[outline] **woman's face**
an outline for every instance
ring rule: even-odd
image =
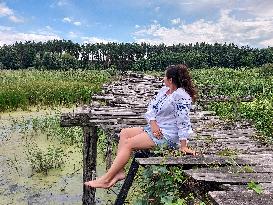
[[[172,78],[168,79],[166,76],[166,74],[163,79],[165,86],[170,87],[170,86],[172,83]]]

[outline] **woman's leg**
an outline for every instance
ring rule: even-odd
[[[120,146],[121,148],[124,143],[125,143],[127,139],[131,138],[143,132],[143,128],[139,127],[134,127],[130,128],[123,128],[120,133],[119,137],[119,141],[117,151],[117,156],[120,151]],[[125,172],[123,168],[119,171],[118,175],[117,173],[119,179],[117,180],[121,180],[125,178]]]
[[[121,146],[125,143],[127,139],[131,138],[143,132],[143,128],[139,127],[134,127],[130,128],[125,128],[121,130],[119,137],[119,141],[118,145],[117,154],[119,153],[120,149]]]
[[[100,178],[96,180],[85,182],[85,186],[86,185],[96,188],[108,188],[114,185],[119,179],[119,173],[124,167],[129,160],[131,154],[133,150],[142,149],[149,149],[155,146],[154,142],[153,142],[145,131],[143,131],[143,132],[133,137],[129,138],[126,140],[120,145],[120,149],[112,165],[106,174],[104,175]]]

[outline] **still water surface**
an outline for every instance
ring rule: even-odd
[[[55,114],[54,111],[33,111],[31,112],[0,113],[0,205],[14,204],[18,205],[29,204],[82,204],[81,200],[83,183],[82,180],[82,150],[80,147],[61,144],[58,140],[47,140],[48,136],[43,133],[39,133],[31,136],[25,136],[30,134],[20,132],[20,122],[39,116],[49,116]],[[46,149],[49,145],[59,146],[64,150],[65,158],[65,163],[61,168],[49,170],[48,175],[40,173],[33,172],[30,162],[27,159],[27,148],[26,143],[35,144],[41,149]],[[97,198],[98,204],[112,204],[116,196],[114,193],[119,186],[118,186],[112,190],[97,190]],[[105,171],[105,165],[102,161],[102,156],[98,156],[98,163],[97,172],[100,177]],[[26,129],[32,129],[30,124]]]

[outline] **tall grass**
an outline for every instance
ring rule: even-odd
[[[26,109],[32,105],[63,105],[74,104],[80,102],[89,102],[91,94],[98,92],[103,84],[111,79],[111,73],[106,71],[88,70],[53,71],[37,70],[2,70],[0,73],[0,112],[8,110],[16,110],[17,108]]]

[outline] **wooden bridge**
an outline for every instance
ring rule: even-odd
[[[115,205],[124,204],[128,192],[139,166],[166,164],[175,166],[183,165],[183,171],[195,185],[195,189],[190,191],[201,197],[208,195],[212,204],[227,205],[255,205],[253,204],[273,205],[273,151],[272,147],[266,146],[255,140],[255,129],[245,122],[228,123],[219,119],[213,112],[202,111],[195,107],[190,114],[193,129],[195,133],[189,144],[194,149],[198,150],[202,155],[196,157],[187,155],[179,157],[154,157],[148,156],[143,152],[137,152],[133,160],[127,176],[116,200]],[[122,128],[138,126],[143,126],[147,123],[143,116],[146,111],[148,103],[157,90],[163,86],[162,81],[155,77],[132,73],[129,73],[117,81],[104,86],[101,95],[96,95],[92,96],[92,104],[77,108],[74,112],[61,114],[61,125],[65,127],[80,126],[83,130],[84,141],[83,152],[83,182],[89,180],[94,179],[96,170],[97,145],[98,135],[97,129],[101,127],[107,135],[107,151],[106,170],[111,165],[112,159],[112,143],[118,141],[118,134]],[[88,188],[83,185],[83,204],[95,204],[95,189]],[[263,191],[259,194],[254,191],[247,188],[247,184],[251,182],[259,183]]]

